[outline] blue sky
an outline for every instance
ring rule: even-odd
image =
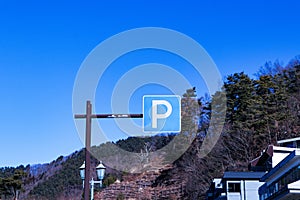
[[[51,161],[61,155],[67,155],[83,147],[75,128],[72,110],[72,91],[76,76],[81,64],[90,51],[102,41],[120,32],[139,27],[162,27],[176,30],[191,37],[203,46],[215,62],[223,76],[242,71],[250,75],[256,72],[261,65],[268,61],[280,60],[286,63],[295,56],[300,54],[299,22],[300,18],[298,11],[300,4],[298,0],[276,1],[255,0],[251,1],[202,1],[198,0],[190,1],[163,1],[159,0],[111,1],[16,1],[0,1],[0,89],[1,93],[0,104],[0,137],[0,166],[13,166],[47,162]],[[149,57],[138,62],[145,62],[157,58],[156,62],[160,62],[164,57],[154,56],[150,52]]]

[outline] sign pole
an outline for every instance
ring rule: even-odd
[[[89,200],[89,195],[90,185],[89,180],[90,182],[90,172],[91,158],[90,154],[91,146],[91,121],[92,105],[90,101],[87,101],[86,106],[86,129],[85,148],[85,171],[84,190],[84,200]]]
[[[89,200],[90,186],[90,179],[91,159],[91,152],[90,154],[91,146],[91,130],[92,118],[111,118],[109,119],[116,118],[143,118],[143,114],[92,114],[92,105],[90,101],[86,101],[86,114],[78,114],[74,115],[75,119],[86,119],[86,127],[85,148],[85,169],[84,190],[84,200]]]

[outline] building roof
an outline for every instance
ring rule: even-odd
[[[287,153],[291,152],[297,149],[297,148],[288,147],[274,146],[273,145],[273,150],[274,152]]]
[[[269,157],[272,157],[274,153],[290,153],[298,148],[285,147],[270,145],[268,145],[266,149],[262,152],[260,156],[256,158],[251,161],[250,160],[250,164],[253,166],[260,165]]]
[[[249,162],[250,166],[264,166],[268,158],[272,157],[273,155],[273,150],[274,152],[273,145],[268,145],[266,149],[264,150],[260,156],[256,158]]]
[[[278,171],[281,170],[283,170],[284,165],[285,165],[294,160],[298,158],[299,159],[300,154],[300,150],[295,150],[291,153],[280,162],[266,174],[259,180],[261,181],[265,181]]]
[[[295,137],[297,138],[293,138],[281,140],[277,141],[278,145],[279,144],[290,142],[299,141],[300,139],[300,137]]]
[[[246,180],[259,180],[264,174],[265,176],[265,172],[225,172],[223,178],[224,179],[229,179],[233,180],[231,179]]]

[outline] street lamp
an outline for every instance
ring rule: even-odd
[[[99,180],[100,181],[96,181],[92,178],[93,179],[89,181],[89,182],[91,186],[91,200],[94,200],[94,184],[99,184],[101,188],[102,186],[102,181],[104,177],[106,168],[103,164],[101,160],[100,163],[96,168],[97,176]],[[85,171],[85,162],[80,166],[79,171],[80,169],[80,174],[81,178],[83,181],[83,186],[84,188]]]
[[[100,182],[100,187],[102,187],[102,181],[104,177],[106,168],[103,164],[101,160],[99,164],[96,168],[96,170],[98,178],[99,179],[101,183]]]
[[[79,171],[80,169],[80,175],[83,182],[83,187],[84,189],[84,185],[85,173],[85,160],[84,163],[80,166]]]

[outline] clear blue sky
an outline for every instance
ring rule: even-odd
[[[72,105],[72,91],[77,72],[82,62],[91,50],[102,41],[115,34],[129,29],[141,27],[162,27],[177,30],[191,37],[201,44],[214,60],[223,76],[237,72],[243,71],[251,75],[257,71],[259,67],[267,61],[273,61],[278,59],[286,63],[295,56],[300,54],[300,43],[299,8],[300,4],[298,0],[276,1],[255,0],[251,1],[217,1],[213,0],[205,1],[198,0],[190,1],[170,1],[154,0],[116,1],[112,0],[94,1],[21,1],[0,1],[0,90],[1,94],[0,103],[0,166],[13,166],[49,162],[61,155],[67,155],[84,146],[77,135],[73,120]]]

